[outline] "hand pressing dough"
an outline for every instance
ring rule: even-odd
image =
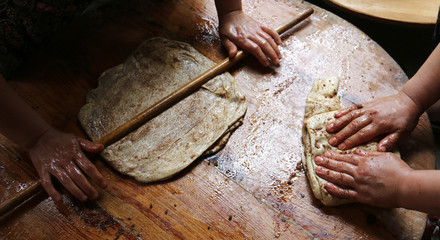
[[[327,181],[317,176],[315,172],[316,165],[313,159],[317,156],[322,155],[327,151],[333,151],[339,153],[351,153],[358,148],[370,151],[377,151],[377,142],[371,142],[358,146],[355,148],[343,151],[339,150],[328,143],[328,139],[333,135],[326,131],[326,125],[335,120],[334,113],[342,108],[339,97],[337,95],[339,83],[339,79],[335,77],[328,77],[330,78],[316,80],[306,100],[305,115],[302,136],[302,140],[304,147],[304,153],[302,157],[302,162],[311,186],[314,196],[327,206],[334,206],[351,202],[350,201],[332,196],[324,187]]]
[[[119,172],[129,175],[142,182],[151,182],[169,178],[186,167],[205,152],[213,153],[210,149],[219,150],[226,141],[231,131],[239,126],[246,111],[245,97],[240,93],[235,80],[228,72],[214,78],[202,86],[202,88],[162,113],[122,139],[107,147],[101,154],[104,159]],[[211,67],[216,64],[185,43],[159,38],[152,38],[142,43],[125,62],[106,71],[99,77],[99,86],[88,93],[86,103],[79,112],[79,121],[91,139],[96,141],[161,99],[193,79]]]

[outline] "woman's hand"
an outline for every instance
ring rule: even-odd
[[[336,146],[342,150],[348,149],[369,141],[378,136],[386,133],[386,137],[381,140],[378,145],[378,151],[390,151],[401,137],[410,133],[415,127],[422,112],[421,108],[407,95],[403,92],[399,92],[398,94],[382,98],[366,103],[361,106],[353,106],[339,111],[335,114],[336,120],[326,126],[328,133],[337,133],[328,140],[332,146]]]
[[[401,198],[407,197],[404,193],[405,181],[413,170],[404,162],[394,154],[390,153],[372,152],[368,152],[357,149],[354,154],[339,154],[331,152],[327,152],[322,156],[315,157],[315,163],[318,165],[315,170],[317,175],[325,180],[329,181],[325,186],[326,190],[331,194],[337,197],[380,207],[396,207],[403,202]]]
[[[42,186],[53,200],[57,201],[61,200],[61,195],[55,189],[51,180],[51,176],[56,177],[68,191],[72,193],[77,198],[82,201],[89,199],[98,199],[98,192],[89,182],[83,173],[85,173],[99,186],[103,188],[107,185],[103,177],[96,168],[85,155],[83,151],[93,153],[97,153],[103,150],[104,146],[101,144],[96,144],[87,140],[75,136],[71,134],[64,133],[52,128],[51,128],[39,138],[35,144],[28,149],[32,161],[41,179]]]
[[[239,10],[227,12],[223,15],[219,16],[219,22],[220,36],[223,44],[231,58],[235,56],[239,47],[245,51],[249,52],[256,57],[261,64],[266,67],[270,65],[269,59],[274,64],[278,66],[282,57],[277,45],[282,44],[279,34],[270,28],[263,26],[252,18]]]

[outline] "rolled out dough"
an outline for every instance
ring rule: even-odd
[[[332,151],[340,153],[350,153],[358,148],[370,151],[377,151],[377,142],[370,142],[348,150],[342,151],[332,146],[328,143],[328,139],[333,135],[326,131],[326,125],[334,120],[334,113],[341,108],[340,100],[337,94],[339,83],[338,77],[329,77],[325,79],[320,79],[315,81],[306,101],[305,115],[302,136],[302,140],[304,147],[304,153],[302,157],[302,162],[308,178],[314,196],[327,206],[332,206],[344,204],[350,201],[338,198],[331,195],[324,187],[327,181],[317,176],[315,172],[316,165],[314,159],[317,155],[322,155],[327,151]]]
[[[107,147],[100,155],[113,167],[121,173],[129,175],[142,182],[151,182],[169,178],[186,167],[205,152],[213,153],[210,149],[219,150],[218,144],[225,143],[231,131],[240,125],[241,120],[247,110],[244,96],[240,93],[235,80],[228,72],[214,78],[204,85],[199,90],[162,113],[122,139]],[[95,141],[101,138],[139,113],[204,72],[215,64],[186,43],[159,38],[154,38],[144,41],[125,62],[106,71],[100,76],[98,87],[88,93],[86,103],[79,112],[79,121],[91,139]]]

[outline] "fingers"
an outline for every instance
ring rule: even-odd
[[[366,151],[361,149],[356,149],[354,152],[356,155],[364,157],[376,157],[383,156],[389,154],[394,155],[394,154],[387,152],[370,151]]]
[[[355,182],[354,178],[350,175],[346,173],[341,172],[328,169],[324,167],[318,166],[315,169],[316,174],[320,177],[330,182],[335,183],[340,185],[352,187],[355,186]]]
[[[270,48],[269,50],[274,52],[276,55],[273,57],[270,56],[270,60],[271,58],[273,63],[274,61],[275,57],[276,58],[279,64],[279,59],[281,59],[281,53],[279,49],[278,50],[278,45],[279,45],[276,41],[271,35],[266,33],[267,32],[262,32],[258,34],[263,38],[270,44]]]
[[[64,187],[78,199],[81,201],[85,201],[87,200],[87,196],[82,192],[67,173],[65,170],[59,167],[52,167],[50,171],[49,172],[59,180]]]
[[[333,159],[322,156],[319,156],[315,158],[315,163],[320,166],[324,167],[328,169],[344,173],[351,175],[353,175],[353,174],[355,170],[354,168],[355,166],[346,162],[342,161],[334,160]]]
[[[230,58],[231,57],[235,56],[238,50],[237,47],[239,47],[246,51],[250,53],[264,66],[270,66],[269,58],[273,64],[278,65],[280,64],[281,54],[278,47],[277,42],[278,40],[281,44],[281,39],[276,40],[272,36],[273,33],[269,34],[262,30],[261,29],[253,32],[243,33],[237,36],[235,35],[224,35],[222,38],[222,43],[228,52]]]
[[[357,201],[357,198],[358,194],[355,190],[351,189],[342,188],[332,183],[328,182],[327,184],[326,182],[325,188],[328,192],[334,196],[344,199],[347,199],[353,201]]]
[[[339,161],[345,162],[356,166],[360,162],[359,157],[353,154],[340,154],[335,152],[331,152],[329,151],[324,153],[324,157],[329,158],[334,160]]]
[[[372,124],[372,119],[364,115],[354,120],[342,130],[329,139],[329,144],[333,146],[337,146],[339,150],[344,150],[349,149],[363,143],[367,142],[371,140],[379,134],[379,132],[374,124]]]
[[[267,26],[263,26],[261,27],[263,31],[270,35],[275,41],[277,45],[283,44],[282,43],[281,38],[279,34],[275,31],[270,28],[266,27]],[[280,57],[281,59],[281,54]]]
[[[361,149],[357,149],[353,152],[357,155],[362,156],[367,156],[370,152],[365,151]]]
[[[257,59],[263,66],[267,67],[271,64],[270,63],[267,58],[258,44],[250,40],[246,40],[242,47],[243,47],[244,50],[249,52],[257,58]]]
[[[82,149],[88,152],[94,153],[98,153],[102,151],[104,149],[104,145],[92,142],[82,138],[77,137],[77,140],[81,147],[81,149]]]
[[[354,110],[360,109],[364,107],[363,106],[359,104],[356,104],[351,106],[338,111],[338,112],[335,113],[335,118],[338,118]]]
[[[276,65],[280,64],[281,54],[277,46],[282,43],[279,34],[267,27],[263,26],[252,18],[239,10],[226,13],[219,16],[219,28],[222,39],[222,43],[228,51],[229,55],[235,56],[235,49],[239,47],[255,56],[260,63],[265,66],[269,66],[270,64],[268,58]],[[230,43],[233,42],[234,46]]]
[[[391,151],[396,145],[400,137],[400,133],[396,133],[393,133],[387,136],[378,143],[377,147],[378,151],[382,152]]]
[[[236,55],[238,51],[237,47],[232,41],[227,38],[222,38],[222,43],[223,45],[226,49],[230,58],[232,58]]]
[[[101,174],[97,169],[93,163],[91,163],[89,159],[82,153],[81,152],[76,160],[77,165],[81,168],[82,172],[83,171],[97,184],[102,188],[108,187],[107,186],[107,184],[104,178]]]
[[[72,164],[69,164],[64,167],[69,176],[79,189],[86,195],[87,195],[87,198],[95,200],[97,199],[99,194],[98,193],[94,187],[89,183],[85,177],[77,167]]]
[[[272,38],[272,37],[267,34],[263,32],[262,32],[249,37],[250,40],[257,44],[259,49],[253,48],[251,49],[251,53],[256,56],[259,60],[261,62],[265,62],[263,63],[268,64],[264,66],[266,66],[270,65],[266,58],[272,59],[271,60],[275,65],[279,65],[280,61],[279,57],[277,56],[281,55],[275,42]],[[263,52],[263,55],[260,54],[260,50],[262,54]]]
[[[349,149],[363,143],[367,142],[371,140],[378,135],[378,131],[376,129],[373,125],[368,125],[348,138],[344,140],[344,142],[338,145],[338,149],[343,150]]]
[[[43,187],[50,197],[55,201],[60,201],[61,199],[61,195],[55,189],[51,181],[51,178],[48,172],[41,172],[41,174],[39,170],[40,180],[41,178],[41,183]]]
[[[338,131],[342,129],[346,126],[352,121],[362,115],[363,112],[359,111],[353,111],[350,106],[350,108],[344,109],[340,111],[344,114],[338,115],[340,117],[336,117],[339,112],[335,113],[336,120],[326,126],[326,130],[331,133],[337,132]]]
[[[367,137],[366,134],[371,135],[373,133],[368,132],[369,128],[365,128],[373,121],[367,116],[363,115],[358,117],[352,121],[333,137],[329,139],[329,143],[334,146],[344,143],[349,148],[356,145],[356,143],[359,143],[363,141],[369,140],[371,139],[363,139]],[[342,150],[348,148],[344,148],[344,146],[338,146],[338,148]]]

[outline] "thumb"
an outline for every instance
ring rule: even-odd
[[[377,147],[379,152],[384,152],[393,150],[393,149],[396,145],[400,137],[400,133],[396,132],[397,133],[393,133],[387,136],[378,143]]]
[[[226,49],[230,58],[234,57],[237,53],[238,50],[236,46],[232,41],[227,38],[224,38],[222,41],[222,43]]]
[[[90,141],[83,138],[79,138],[79,136],[77,139],[82,149],[82,150],[93,153],[97,153],[101,152],[104,148],[104,145],[102,144],[95,143]]]

